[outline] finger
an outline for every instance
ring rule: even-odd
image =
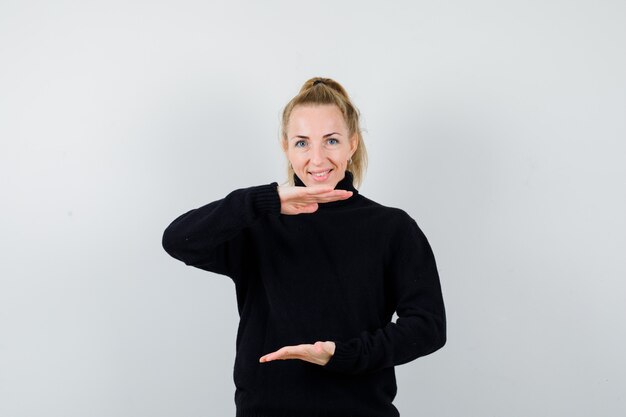
[[[329,202],[340,200],[344,200],[349,198],[353,195],[352,194],[351,192],[347,192],[343,193],[334,193],[315,197],[315,201],[320,203]]]
[[[350,197],[353,193],[352,191],[339,189],[334,189],[327,187],[294,187],[297,188],[302,188],[287,199],[296,202],[301,202],[306,203],[330,201],[338,199]]]
[[[314,211],[318,208],[318,203],[323,203],[338,200],[338,198],[315,198],[313,199],[309,199],[291,203],[294,208],[298,210],[302,209],[306,209],[306,210],[310,209]]]
[[[298,359],[302,357],[305,345],[299,345],[295,346],[286,346],[279,349],[263,356],[259,360],[261,363],[270,361],[275,360],[294,359]]]
[[[306,345],[297,345],[295,346],[287,346],[280,349],[276,352],[275,359],[295,359],[300,358],[306,354]]]
[[[311,187],[302,187],[306,193],[306,194],[310,195],[314,195],[321,194],[334,191],[336,189],[329,187],[331,186],[313,186]]]
[[[344,199],[348,198],[353,195],[353,192],[345,190],[335,190],[331,193],[325,194],[318,196],[318,199],[321,199],[325,201],[332,201],[340,199]]]
[[[287,346],[279,349],[273,352],[269,353],[265,355],[260,358],[260,362],[269,362],[269,361],[281,359],[284,355],[289,353],[289,348],[293,348],[291,346]]]
[[[313,344],[303,344],[292,346],[286,346],[281,348],[276,351],[263,356],[259,360],[260,363],[267,362],[274,360],[283,360],[296,359],[305,361],[319,365],[325,365],[333,354],[335,347],[334,342],[325,341],[327,342],[318,341]]]
[[[324,190],[325,191],[308,193],[309,196],[318,197],[328,197],[337,196],[352,195],[352,191],[348,190],[338,189],[326,189]]]
[[[306,191],[299,195],[299,198],[302,198],[303,200],[316,201],[321,198],[330,198],[350,196],[354,193],[348,190],[336,189],[325,189],[321,191],[313,187],[311,191]]]

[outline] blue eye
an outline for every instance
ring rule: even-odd
[[[329,138],[328,141],[331,145],[334,145],[339,143],[339,141],[335,138]],[[331,141],[335,141],[333,142],[331,144]]]
[[[305,142],[304,140],[300,140],[296,142],[294,146],[296,147],[300,147],[304,146]],[[302,144],[302,146],[299,145]]]

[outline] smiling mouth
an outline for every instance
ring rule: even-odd
[[[333,169],[328,169],[328,170],[317,172],[310,172],[309,170],[309,174],[316,178],[322,178],[328,175],[332,170]]]

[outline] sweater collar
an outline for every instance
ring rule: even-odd
[[[339,189],[351,191],[353,192],[352,196],[347,199],[343,200],[339,200],[323,203],[319,203],[319,208],[342,206],[351,202],[355,200],[355,198],[358,194],[358,190],[354,187],[353,182],[353,175],[350,171],[346,170],[345,173],[344,178],[339,181],[335,187],[335,189]],[[294,173],[293,177],[295,186],[306,186],[296,174]]]

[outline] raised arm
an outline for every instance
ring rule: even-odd
[[[426,238],[413,219],[408,216],[390,245],[385,278],[389,280],[396,306],[397,320],[373,331],[364,331],[354,338],[343,341],[335,341],[335,352],[323,368],[331,371],[355,374],[373,372],[384,368],[402,364],[431,353],[442,347],[446,341],[446,321],[444,305],[438,273],[433,252]]]
[[[274,183],[235,190],[224,198],[195,209],[191,210],[175,219],[165,230],[162,239],[163,249],[173,257],[189,265],[220,274],[227,275],[236,280],[245,262],[244,256],[247,242],[242,232],[263,215],[268,215],[312,213],[318,209],[318,203],[334,201],[349,198],[353,192],[325,187],[280,186]]]
[[[263,215],[279,215],[281,204],[277,190],[278,183],[273,183],[234,190],[224,198],[189,211],[179,216],[165,229],[162,239],[162,246],[168,254],[188,265],[220,274],[227,275],[234,279],[238,276],[245,252],[246,241],[242,232]]]

